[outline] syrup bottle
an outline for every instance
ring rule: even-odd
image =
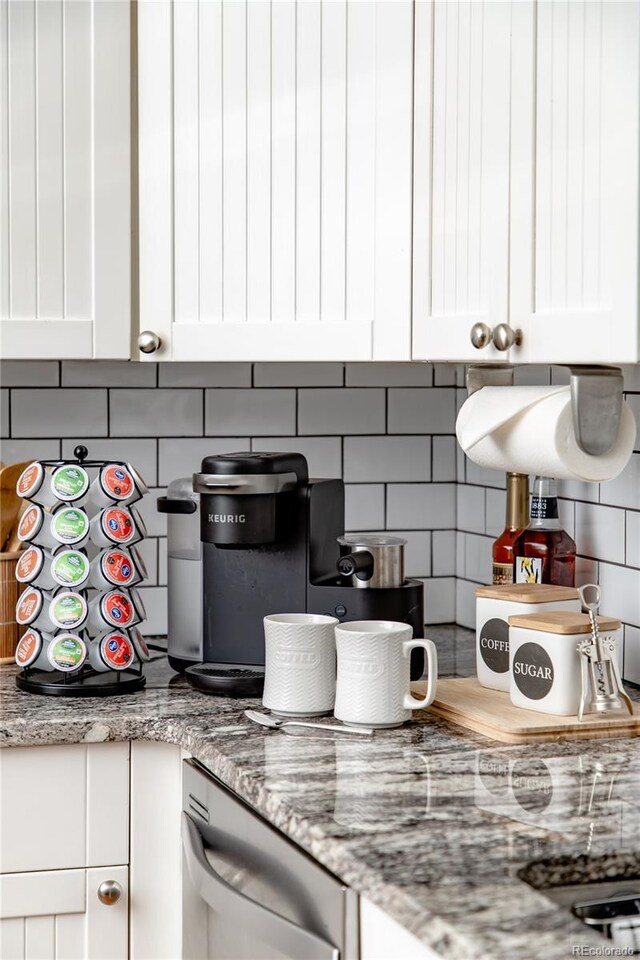
[[[553,479],[538,476],[535,478],[531,506],[531,519],[529,525],[519,537],[515,545],[515,582],[545,583],[573,587],[575,583],[576,544],[566,531],[562,529],[559,519],[556,483]]]
[[[504,531],[495,541],[492,548],[493,566],[493,585],[514,583],[514,576],[515,558],[514,547],[520,535],[527,526],[529,519],[529,475],[509,472],[507,476],[507,490],[506,523]]]

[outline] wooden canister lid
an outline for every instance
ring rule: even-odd
[[[517,615],[508,618],[509,625],[539,631],[562,635],[587,634],[591,633],[590,616],[586,614],[563,610]],[[620,628],[621,621],[603,616],[597,616],[598,629],[603,632],[611,632]]]
[[[552,585],[520,583],[513,584],[481,586],[476,589],[476,597],[488,598],[527,604],[544,603],[580,599],[576,588]]]

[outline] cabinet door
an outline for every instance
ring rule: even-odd
[[[82,960],[126,960],[128,953],[128,869],[124,866],[88,870],[76,870],[4,875],[0,879],[0,956],[5,960]],[[116,903],[105,905],[98,898],[98,889],[105,880],[117,881],[122,891]]]
[[[470,342],[470,328],[479,321],[491,326],[508,321],[509,219],[509,132],[510,124],[511,4],[505,0],[418,1],[416,6],[414,188],[414,355],[415,359],[492,361],[509,359],[490,345],[478,351]]]
[[[440,956],[433,951],[367,898],[360,897],[360,960],[411,960],[441,960]]]
[[[511,324],[523,330],[522,346],[511,351],[516,362],[635,362],[640,359],[638,307],[638,248],[640,115],[637,107],[640,84],[640,3],[615,0],[561,0],[513,5],[519,43],[512,100]]]
[[[0,336],[2,358],[117,358],[130,356],[130,81],[129,4],[113,0],[8,0],[0,5],[0,60],[3,66],[0,82]]]
[[[413,3],[409,0],[283,0],[273,3],[247,3],[236,0],[157,0],[138,5],[139,101],[140,327],[154,331],[163,341],[153,359],[200,360],[407,360],[411,354],[411,216]]]

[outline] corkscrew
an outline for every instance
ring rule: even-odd
[[[603,638],[599,633],[597,617],[601,594],[599,586],[593,584],[587,584],[578,589],[583,606],[588,610],[591,624],[591,635],[578,643],[577,649],[580,654],[582,689],[577,719],[582,720],[584,712],[609,712],[626,708],[633,716],[633,705],[622,685],[617,659],[615,638],[609,637]],[[588,599],[588,591],[592,591],[592,600]]]

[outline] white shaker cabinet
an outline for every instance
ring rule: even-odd
[[[140,328],[160,338],[146,345],[156,359],[195,360],[410,360],[411,328],[413,2],[406,0],[276,0],[270,3],[239,0],[142,0],[138,5],[138,45]]]
[[[638,315],[639,260],[640,44],[640,3],[617,0],[455,2],[416,0],[414,198],[414,355],[416,359],[529,363],[630,363],[640,361],[640,329]],[[471,329],[478,320],[493,332],[500,323],[521,334],[521,342],[509,344],[509,329],[502,328],[502,352],[492,342],[472,344]]]
[[[0,5],[0,255],[0,353],[3,358],[129,358],[131,349],[131,239],[130,4],[114,0],[7,0]]]
[[[441,956],[432,950],[371,901],[361,895],[360,900],[360,960],[442,960]]]

